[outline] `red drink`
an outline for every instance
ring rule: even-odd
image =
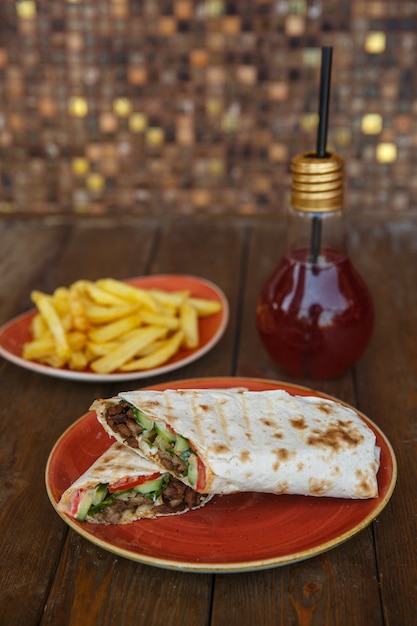
[[[299,249],[284,257],[267,281],[260,294],[257,307],[257,324],[261,339],[267,351],[280,367],[293,376],[317,379],[334,377],[342,373],[355,363],[365,350],[371,336],[374,320],[372,299],[365,283],[345,254],[331,250],[322,250],[318,262],[314,264],[309,261],[309,250]]]

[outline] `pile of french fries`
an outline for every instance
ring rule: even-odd
[[[182,349],[194,349],[199,347],[199,318],[220,312],[222,306],[219,301],[192,297],[189,291],[178,291],[172,292],[154,288],[144,289],[110,278],[105,278],[95,281],[79,280],[67,287],[58,287],[52,295],[37,291],[32,292],[31,297],[37,309],[30,326],[31,340],[23,343],[22,358],[43,363],[56,368],[67,368],[79,371],[89,369],[98,374],[141,371],[158,367],[164,364]]]

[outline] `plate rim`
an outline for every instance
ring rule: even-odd
[[[337,536],[316,546],[277,557],[222,563],[181,561],[143,554],[134,553],[124,548],[120,548],[86,531],[83,526],[57,510],[56,503],[49,482],[49,471],[56,450],[68,434],[90,415],[91,411],[87,412],[70,425],[61,435],[55,443],[48,457],[45,470],[45,482],[47,494],[54,509],[66,524],[85,539],[107,551],[138,563],[176,571],[199,573],[240,573],[258,571],[279,567],[308,559],[328,551],[344,543],[370,525],[375,518],[379,515],[389,502],[396,486],[398,471],[396,456],[393,448],[388,438],[377,424],[358,409],[330,394],[305,386],[279,380],[240,376],[221,376],[217,377],[201,377],[162,382],[153,384],[142,388],[147,390],[156,389],[171,388],[176,385],[195,384],[194,388],[198,388],[198,384],[215,382],[224,384],[226,389],[237,381],[240,387],[245,381],[249,384],[269,385],[273,389],[281,386],[285,389],[301,390],[317,396],[333,400],[355,410],[359,415],[379,436],[383,441],[389,454],[391,473],[391,478],[386,492],[376,507],[351,528]]]
[[[152,274],[122,279],[126,283],[156,279],[191,279],[205,285],[215,292],[222,305],[222,316],[217,330],[206,344],[179,360],[167,363],[155,368],[147,370],[130,372],[117,372],[109,374],[100,374],[92,372],[55,368],[35,361],[30,361],[7,350],[2,344],[2,338],[5,333],[16,324],[36,313],[36,309],[34,308],[19,314],[0,326],[0,355],[6,360],[29,371],[56,378],[82,382],[125,382],[144,379],[168,373],[194,362],[206,354],[220,341],[226,330],[229,321],[230,309],[226,295],[220,287],[209,279],[195,275],[180,273],[163,273],[161,274]]]

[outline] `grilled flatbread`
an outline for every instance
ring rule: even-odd
[[[86,472],[77,479],[62,495],[58,505],[58,510],[78,520],[99,524],[127,524],[140,519],[184,513],[190,510],[201,507],[213,497],[198,493],[152,462],[140,456],[130,448],[119,443],[115,443],[99,457]]]
[[[292,396],[282,389],[258,392],[243,390],[186,390],[124,392],[113,398],[95,401],[92,406],[105,430],[119,441],[168,471],[200,493],[220,494],[247,491],[363,499],[378,497],[377,476],[380,450],[376,445],[375,435],[356,411],[337,402],[317,397]]]

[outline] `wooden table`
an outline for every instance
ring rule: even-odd
[[[0,563],[0,624],[7,626],[58,625],[226,626],[281,625],[410,626],[417,623],[417,217],[365,217],[351,222],[349,242],[352,257],[369,284],[376,306],[376,325],[373,338],[364,356],[352,370],[337,379],[321,382],[293,381],[329,393],[359,408],[384,431],[395,451],[398,463],[398,482],[391,500],[377,519],[347,542],[309,560],[257,572],[218,574],[174,571],[137,563],[103,550],[68,528],[52,508],[45,491],[44,470],[51,447],[68,426],[85,412],[94,397],[114,395],[121,385],[60,380],[26,370],[0,359],[1,418]],[[286,224],[277,220],[215,217],[184,218],[68,218],[3,219],[0,223],[0,279],[1,323],[30,308],[30,291],[35,288],[50,292],[58,285],[68,285],[77,278],[126,277],[152,273],[190,273],[211,279],[225,291],[230,304],[230,323],[219,344],[201,359],[163,377],[163,381],[206,376],[246,376],[292,381],[265,354],[254,327],[254,310],[259,288],[283,251]],[[161,378],[151,377],[135,386],[161,382]]]

